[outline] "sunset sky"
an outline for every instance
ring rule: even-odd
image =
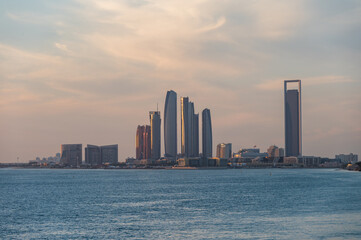
[[[200,112],[205,108],[210,108],[213,127],[213,152],[219,142],[232,142],[234,152],[241,148],[257,146],[264,152],[271,145],[284,146],[283,79],[302,79],[303,154],[330,157],[340,153],[357,153],[361,158],[361,0],[300,0],[254,1],[248,0],[220,1],[194,0],[190,1],[100,0],[67,0],[59,1],[37,0],[1,0],[0,5],[0,162],[26,162],[37,157],[51,156],[60,151],[60,144],[71,143],[94,144],[98,145],[119,144],[119,162],[135,155],[135,135],[137,125],[149,124],[149,111],[156,110],[158,102],[163,124],[164,103],[167,90],[173,89],[178,95],[178,130],[180,130],[179,101],[180,96],[188,96],[195,104],[195,111]],[[164,146],[162,132],[162,154]],[[177,141],[180,147],[180,133]]]

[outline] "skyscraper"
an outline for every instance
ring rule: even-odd
[[[151,155],[151,127],[148,125],[146,125],[142,126],[138,125],[136,135],[136,159],[140,160],[143,159],[150,159]]]
[[[143,135],[143,159],[150,159],[151,157],[151,126],[147,125],[146,124],[145,129]]]
[[[189,113],[188,114],[189,98],[187,97],[182,97],[181,100],[181,145],[181,155],[184,157],[189,157],[189,150],[190,140],[188,128],[190,128],[189,123],[188,117]]]
[[[161,155],[161,123],[160,112],[158,111],[153,111],[149,112],[151,128],[151,158],[154,159],[159,159]]]
[[[140,160],[143,159],[144,153],[143,154],[144,146],[144,138],[145,126],[142,126],[138,125],[136,135],[136,159]]]
[[[199,153],[199,127],[198,114],[194,114],[194,103],[190,102],[188,97],[182,97],[181,100],[181,153],[183,157],[198,157]]]
[[[301,80],[285,80],[284,83],[285,120],[285,152],[286,156],[296,156],[294,157],[302,156],[302,122],[301,109]],[[287,84],[289,83],[298,83],[298,89],[293,89],[287,90]]]
[[[206,108],[202,112],[202,149],[203,157],[212,157],[212,130],[211,119],[210,110]]]
[[[188,124],[188,150],[189,148],[188,155],[190,157],[194,157],[194,152],[195,148],[194,139],[195,134],[194,127],[194,103],[190,101],[188,103],[188,120],[187,118]]]
[[[193,147],[192,153],[194,157],[198,157],[199,155],[199,114],[193,114],[193,134],[192,149]]]
[[[78,166],[80,166],[82,162],[82,144],[62,144],[61,147],[61,160],[60,160],[62,164],[75,167]]]
[[[171,90],[167,92],[165,103],[164,114],[164,141],[165,153],[165,157],[175,158],[177,154],[177,93]]]

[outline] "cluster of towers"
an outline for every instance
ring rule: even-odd
[[[158,111],[152,111],[149,113],[150,121],[150,125],[146,125],[142,126],[138,125],[137,129],[136,138],[136,159],[159,159],[161,154],[160,135],[160,129],[161,125],[160,112]]]
[[[199,157],[199,114],[195,114],[194,103],[190,101],[188,97],[181,97],[180,101],[181,107],[181,152],[179,156],[177,149],[177,93],[171,90],[167,92],[164,110],[164,142],[165,152],[164,156],[169,159],[175,159],[178,157],[183,157],[187,158],[192,157]],[[159,159],[161,156],[161,143],[160,128],[161,126],[160,111],[155,111],[150,113],[150,125],[138,126],[136,136],[136,159]],[[212,131],[210,111],[209,109],[204,109],[202,113],[202,146],[203,156],[208,157],[212,157]]]
[[[181,150],[179,155],[177,148],[177,93],[171,89],[166,95],[164,111],[164,137],[165,157],[169,159],[177,159],[178,157],[187,158],[200,157],[199,148],[199,114],[195,113],[194,103],[190,101],[188,97],[180,97],[181,131]],[[286,156],[302,156],[301,101],[301,80],[284,80],[285,112],[285,144]],[[138,126],[136,136],[136,159],[161,159],[161,120],[159,111],[149,111],[150,125]],[[202,156],[208,158],[212,158],[212,130],[210,110],[206,108],[202,112]],[[298,89],[288,89],[288,83],[298,83]]]

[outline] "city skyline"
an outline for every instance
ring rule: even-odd
[[[255,145],[265,150],[271,145],[284,146],[284,118],[283,79],[302,79],[302,154],[308,155],[332,157],[337,154],[350,153],[361,155],[361,84],[359,63],[361,59],[361,2],[348,0],[320,2],[302,1],[228,1],[222,4],[211,1],[174,2],[152,1],[143,2],[83,0],[55,2],[37,0],[32,2],[6,1],[0,4],[0,138],[0,162],[25,162],[38,156],[48,156],[59,151],[60,143],[75,143],[100,145],[119,144],[119,161],[135,155],[134,147],[136,123],[148,123],[149,119],[147,113],[159,103],[159,109],[164,109],[164,97],[167,90],[174,89],[178,96],[189,96],[196,104],[196,113],[208,107],[212,111],[213,145],[213,156],[218,143],[231,143],[234,150]],[[163,140],[160,154],[164,155]],[[176,132],[179,140],[180,132],[179,126]],[[180,140],[176,148],[180,152]]]

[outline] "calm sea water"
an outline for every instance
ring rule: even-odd
[[[327,169],[260,169],[228,170],[100,170],[0,169],[0,239],[7,239],[361,239],[361,173]]]

